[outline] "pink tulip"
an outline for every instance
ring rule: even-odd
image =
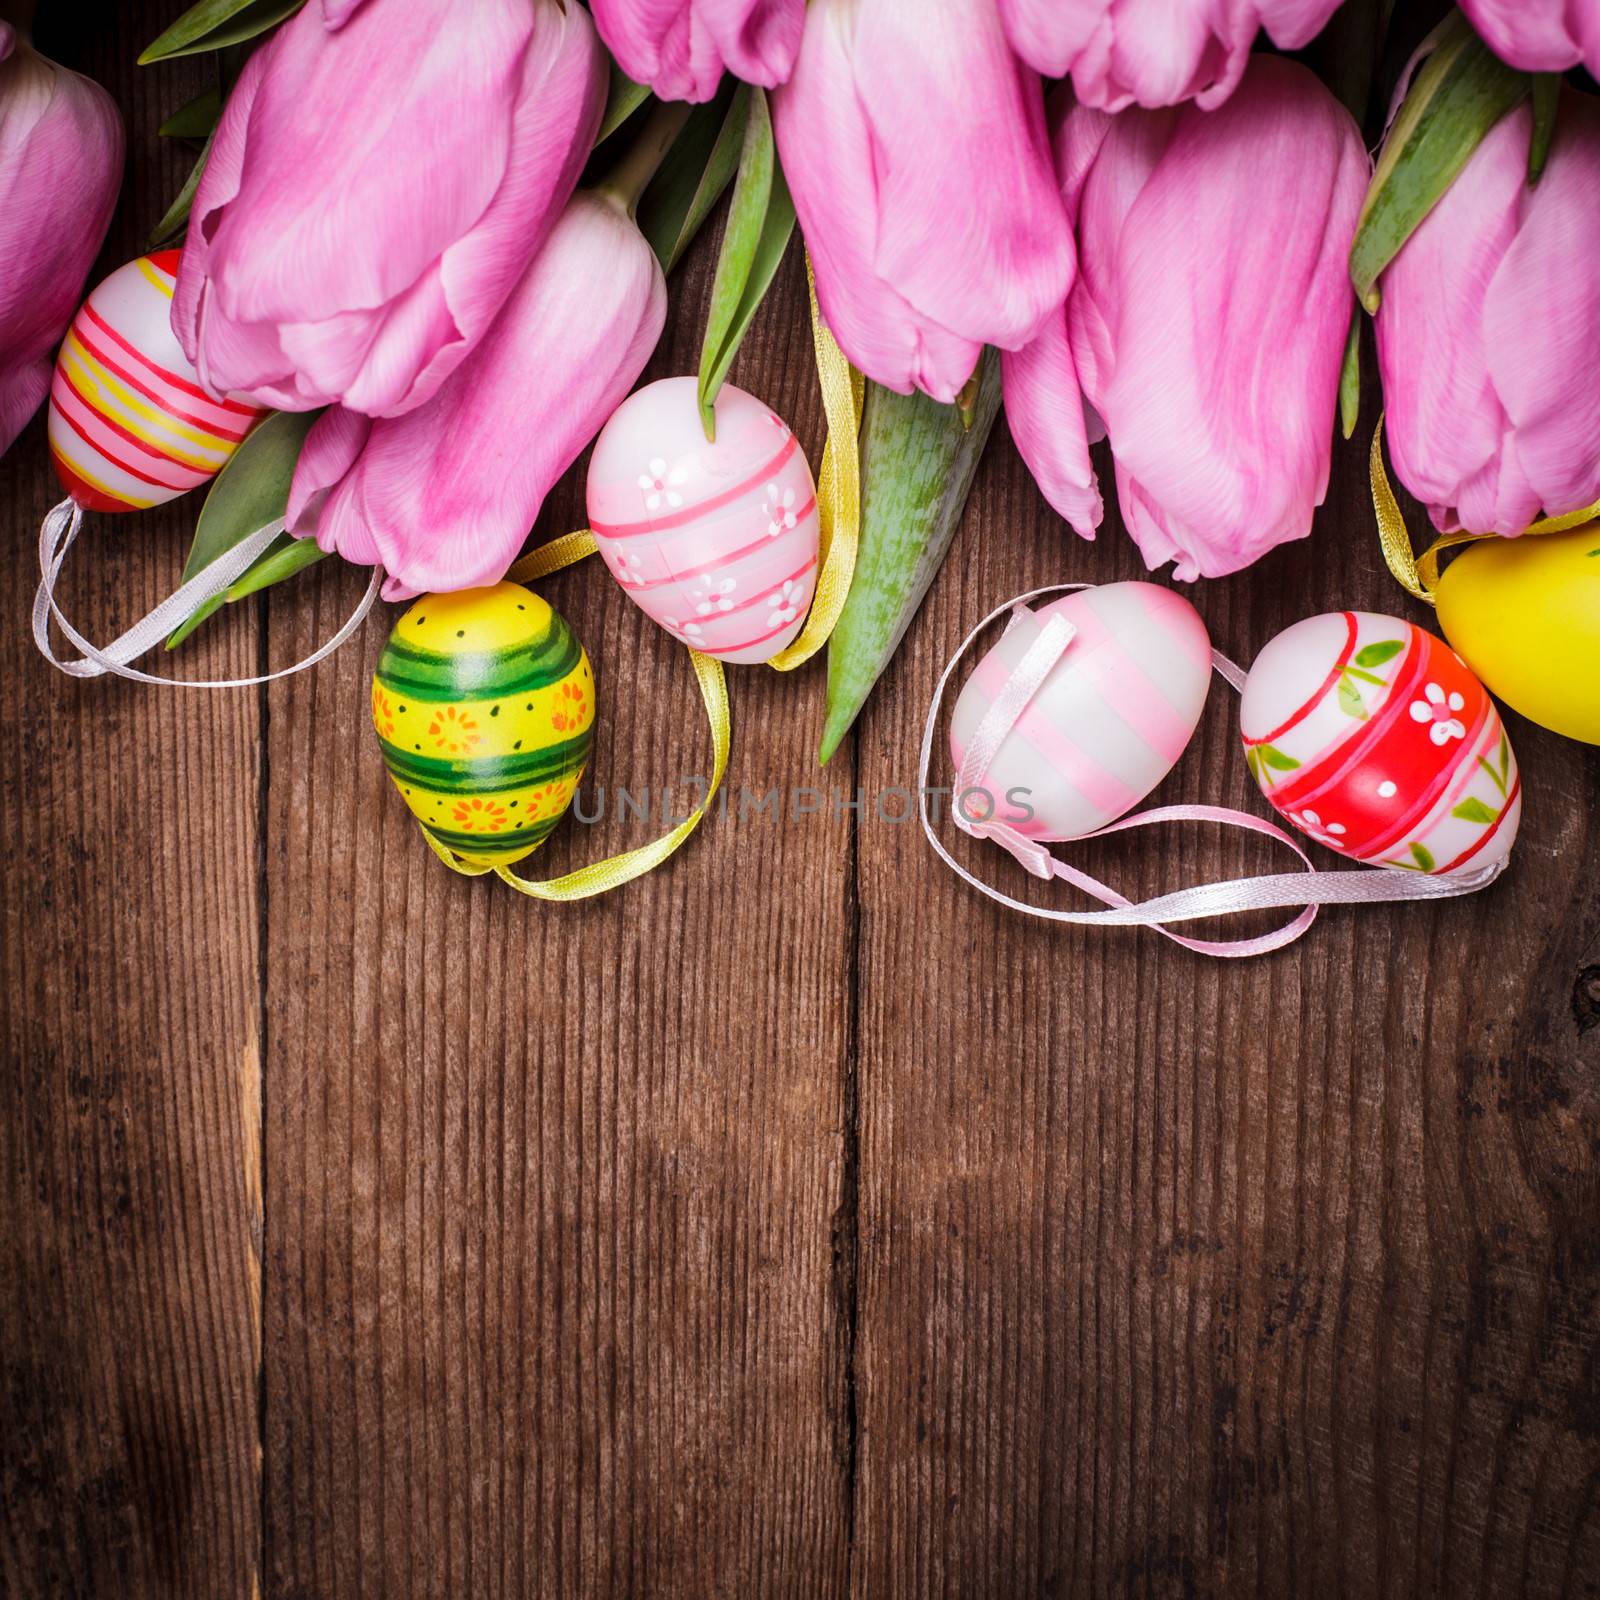
[[[1026,343],[1067,293],[1075,269],[1071,236],[1052,174],[1039,78],[1014,60],[990,0],[869,0],[811,0],[795,74],[772,98],[781,159],[813,263],[821,311],[847,356],[876,382],[904,394],[916,386],[942,402],[953,399],[973,371],[984,343],[1012,349]]]
[[[666,286],[656,257],[623,207],[602,195],[582,190],[573,197],[546,243],[478,347],[425,404],[399,418],[371,420],[345,408],[328,411],[311,430],[295,473],[288,505],[290,527],[358,564],[382,563],[389,575],[384,591],[388,598],[495,583],[515,558],[548,492],[635,384],[657,342],[665,320]]]
[[[207,386],[283,409],[304,410],[334,402],[374,416],[400,415],[425,401],[477,344],[559,216],[592,146],[605,98],[605,57],[582,6],[557,0],[474,0],[469,22],[451,0],[327,0],[325,8],[307,6],[250,59],[224,111],[194,206],[173,309],[173,330]]]
[[[1070,76],[1081,105],[1114,113],[1134,103],[1152,109],[1194,100],[1205,110],[1218,106],[1233,92],[1243,74],[1258,30],[1264,27],[1275,45],[1284,50],[1298,49],[1313,40],[1341,0],[998,0],[1001,16],[1016,53],[1046,77]]]
[[[53,351],[76,311],[88,272],[103,241],[114,208],[122,171],[124,142],[121,120],[114,102],[97,84],[42,57],[17,39],[12,26],[0,21],[0,455],[5,452],[38,407],[50,387]]]
[[[1461,8],[1482,38],[1499,57],[1516,68],[1536,72],[1561,72],[1582,62],[1592,75],[1600,76],[1600,0],[1460,0]]]
[[[1231,100],[1209,114],[1194,107],[1116,115],[1072,106],[1059,123],[1056,150],[1064,197],[1078,227],[1079,277],[1064,309],[1026,350],[1003,361],[1006,408],[1014,438],[1049,500],[1087,538],[1099,520],[1099,500],[1083,441],[1082,407],[1087,400],[1110,440],[1123,519],[1152,570],[1171,558],[1181,579],[1237,571],[1280,542],[1305,536],[1327,489],[1339,372],[1353,306],[1346,260],[1370,168],[1356,124],[1310,72],[1280,57],[1256,56]]]
[[[636,81],[648,84],[661,99],[703,102],[714,97],[725,68],[742,80],[770,88],[786,81],[793,68],[805,15],[805,0],[590,0],[596,26],[623,71]]]
[[[1525,182],[1532,113],[1525,104],[1497,123],[1382,276],[1376,328],[1390,451],[1397,476],[1429,509],[1437,527],[1516,535],[1540,514],[1571,511],[1600,499],[1600,396],[1591,377],[1600,353],[1600,260],[1592,241],[1600,183],[1600,100],[1568,90],[1562,94],[1548,163],[1536,188]]]

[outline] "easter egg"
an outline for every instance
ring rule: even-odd
[[[236,399],[215,400],[206,394],[172,332],[169,319],[180,252],[171,250],[136,259],[113,272],[95,288],[72,321],[56,361],[48,412],[48,441],[56,471],[69,496],[85,509],[117,512],[159,505],[210,479],[234,452],[264,411]]]
[[[1435,593],[1440,625],[1447,639],[1481,680],[1496,695],[1536,723],[1574,739],[1600,745],[1600,522],[1564,532],[1511,539],[1486,539],[1469,546],[1446,566]]]
[[[1515,836],[1521,813],[1521,778],[1498,712],[1483,686],[1444,641],[1406,621],[1383,615],[1349,611],[1313,616],[1280,633],[1260,652],[1248,675],[1241,703],[1241,730],[1249,766],[1270,803],[1298,830],[1359,862],[1439,874],[1475,871],[1506,858]]]
[[[1143,582],[1121,582],[1078,591],[1033,611],[1023,611],[968,678],[955,705],[949,742],[957,773],[982,720],[1051,616],[1064,617],[1077,631],[976,781],[989,798],[956,797],[971,821],[987,821],[987,806],[1027,837],[1068,839],[1091,832],[1124,814],[1147,795],[1175,765],[1193,734],[1206,700],[1212,669],[1209,635],[1193,606],[1170,589]]]
[[[678,640],[729,663],[760,663],[777,654],[801,630],[817,579],[819,528],[815,489],[807,461],[790,429],[770,408],[739,388],[724,384],[715,403],[715,442],[707,441],[698,412],[694,377],[662,379],[636,392],[617,409],[598,436],[587,476],[587,507],[590,524],[607,567],[641,608]]]
[[[594,710],[594,681],[587,656],[564,620],[539,595],[504,580],[494,586],[421,597],[397,622],[378,663],[372,686],[372,714],[386,767],[412,813],[434,840],[471,862],[503,865],[528,855],[552,832],[572,800],[589,751]]]

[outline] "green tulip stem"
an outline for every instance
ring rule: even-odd
[[[650,112],[638,137],[617,164],[597,186],[598,191],[611,197],[623,205],[630,216],[634,214],[640,198],[689,117],[692,107],[684,102],[659,102]]]

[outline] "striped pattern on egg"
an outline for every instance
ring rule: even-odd
[[[1516,760],[1495,704],[1461,659],[1441,640],[1404,619],[1347,610],[1306,619],[1281,633],[1262,650],[1249,673],[1241,704],[1241,731],[1249,767],[1270,803],[1304,834],[1356,861],[1440,875],[1476,871],[1506,858],[1520,822],[1522,792]]]
[[[527,856],[553,831],[570,804],[589,753],[594,712],[594,679],[588,658],[566,622],[539,595],[505,580],[491,587],[423,596],[399,619],[380,658],[372,685],[372,714],[385,765],[410,810],[435,841],[472,863],[507,864]]]
[[[1186,748],[1205,706],[1212,668],[1208,634],[1192,604],[1171,590],[1144,582],[1122,582],[1084,589],[1031,611],[1023,610],[975,669],[958,696],[949,740],[956,773],[986,714],[1050,618],[1061,615],[1077,631],[1000,745],[978,784],[989,798],[970,797],[961,803],[969,821],[987,821],[988,807],[1027,837],[1062,840],[1087,834],[1125,814],[1162,781]]]
[[[715,403],[716,439],[706,440],[697,410],[695,378],[663,379],[636,392],[612,415],[596,442],[587,479],[588,516],[601,553],[613,575],[644,612],[684,644],[729,663],[760,663],[776,654],[800,632],[817,580],[819,525],[814,482],[805,457],[789,427],[763,403],[731,385],[724,385]]]
[[[234,398],[215,400],[204,391],[171,330],[169,316],[180,252],[173,250],[135,259],[113,272],[94,289],[71,324],[58,356],[50,393],[48,436],[53,463],[66,492],[84,509],[118,512],[160,505],[209,480],[228,460],[264,411]]]

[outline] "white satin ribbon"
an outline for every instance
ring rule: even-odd
[[[1078,838],[1091,839],[1168,821],[1210,821],[1262,834],[1290,847],[1306,870],[1196,885],[1137,903],[1057,858],[1046,846],[1065,839],[1024,835],[995,815],[975,820],[963,814],[959,798],[979,786],[1001,744],[1072,641],[1076,631],[1064,617],[1049,617],[981,721],[965,753],[952,795],[955,824],[970,836],[999,844],[1036,878],[1060,878],[1106,904],[1107,911],[1071,911],[1032,906],[993,887],[959,864],[935,835],[928,809],[928,777],[937,722],[949,681],[978,636],[1003,613],[1011,611],[1013,627],[1029,602],[1043,595],[1083,590],[1090,584],[1062,584],[1035,589],[994,609],[971,630],[943,670],[925,724],[919,759],[919,811],[924,832],[937,854],[961,879],[995,902],[1033,917],[1079,925],[1148,926],[1185,947],[1207,955],[1237,957],[1267,953],[1293,942],[1312,925],[1319,905],[1441,899],[1472,893],[1492,882],[1504,868],[1505,861],[1459,876],[1400,875],[1377,869],[1319,872],[1295,838],[1273,824],[1234,809],[1194,804],[1157,807],[1128,816]],[[1248,911],[1303,907],[1289,923],[1264,935],[1234,940],[1200,940],[1171,931],[1167,924]],[[1243,687],[1246,673],[1228,658],[1213,651],[1213,667],[1236,691]]]
[[[48,512],[41,529],[39,554],[41,576],[32,615],[34,641],[45,658],[65,673],[82,679],[112,674],[140,682],[190,688],[226,688],[252,686],[286,677],[314,666],[338,649],[357,629],[378,597],[383,571],[375,566],[368,588],[352,615],[334,636],[301,661],[273,672],[239,679],[181,680],[146,673],[128,664],[157,645],[200,606],[232,586],[285,529],[281,521],[272,522],[248,536],[193,577],[110,644],[99,648],[79,634],[56,604],[55,591],[63,564],[82,523],[83,509],[68,498]],[[64,659],[56,655],[50,636],[51,618],[82,655]]]

